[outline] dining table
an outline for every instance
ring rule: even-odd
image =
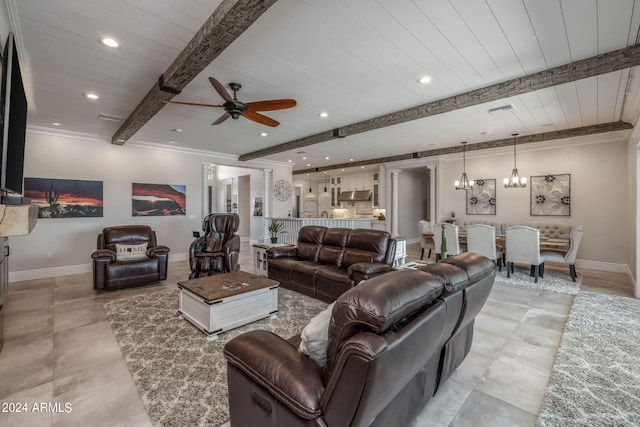
[[[569,239],[553,238],[549,238],[540,236],[540,251],[552,251],[565,253],[569,250],[570,244]],[[506,249],[506,236],[502,234],[496,234],[496,246],[502,249]],[[467,244],[467,237],[466,233],[459,233],[459,244]],[[433,238],[433,231],[421,234],[426,238]]]

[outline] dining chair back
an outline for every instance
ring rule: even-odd
[[[569,239],[569,249],[565,254],[555,251],[542,251],[541,255],[545,257],[545,261],[565,264],[569,265],[569,272],[573,281],[576,282],[577,274],[575,267],[575,263],[578,250],[584,230],[582,225],[572,227]]]
[[[461,247],[460,249],[458,228],[456,225],[448,223],[441,223],[434,226],[433,235],[434,233],[433,239],[436,257],[436,261],[441,259],[442,228],[444,227],[447,244],[447,256],[461,254]]]
[[[432,238],[423,236],[426,233],[431,233],[432,231],[431,223],[425,220],[419,220],[418,223],[418,230],[420,239],[421,253],[420,259],[422,260],[424,256],[425,249],[428,249],[428,258],[430,258],[432,250],[435,249],[435,246]]]
[[[538,280],[538,276],[543,277],[545,257],[540,254],[540,231],[535,228],[527,226],[512,226],[506,228],[506,248],[507,278],[514,270],[514,263],[530,264],[531,268],[531,273],[536,283]]]
[[[502,265],[503,249],[496,247],[496,230],[494,226],[483,224],[473,224],[466,227],[467,241],[467,252],[472,252],[480,254],[494,261],[501,272]]]

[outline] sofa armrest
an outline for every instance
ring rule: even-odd
[[[225,345],[224,354],[230,364],[238,368],[254,381],[266,389],[284,405],[300,417],[307,419],[315,419],[321,415],[321,401],[325,388],[322,378],[320,367],[286,340],[268,331],[256,330],[242,334],[231,340]]]
[[[347,272],[349,276],[356,284],[363,280],[366,280],[377,275],[386,273],[392,271],[393,269],[390,265],[383,263],[368,263],[362,262],[360,263],[355,263],[348,267]]]
[[[116,254],[114,251],[107,249],[99,249],[95,251],[94,251],[91,256],[92,256],[93,260],[97,262],[104,262],[108,263],[115,262],[116,260]]]
[[[297,254],[297,251],[295,247],[285,246],[287,247],[273,247],[266,250],[267,258],[279,258],[284,257],[295,258]]]

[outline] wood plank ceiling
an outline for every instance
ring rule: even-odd
[[[276,128],[267,128],[242,118],[215,126],[210,125],[222,112],[198,107],[164,106],[132,137],[132,141],[201,150],[248,158],[254,153],[317,134],[324,134],[381,116],[440,100],[635,45],[640,21],[640,4],[634,0],[482,0],[342,0],[278,0],[190,82],[174,100],[210,103],[221,101],[206,79],[212,75],[223,83],[236,82],[243,84],[238,96],[242,102],[291,97],[298,101],[297,108],[266,113],[283,124]],[[127,117],[220,3],[212,0],[184,0],[179,7],[169,2],[132,2],[117,0],[104,4],[94,1],[68,0],[61,2],[22,0],[16,4],[30,80],[33,103],[30,124],[49,127],[54,120],[70,130],[112,137],[121,124],[96,121],[99,111]],[[622,121],[635,125],[638,113],[638,85],[626,64],[622,69],[492,100],[440,114],[298,148],[263,153],[263,159],[288,162],[299,172],[419,152],[426,156],[459,146],[459,142],[498,144],[512,133],[563,136],[562,131],[580,129],[603,131],[611,138],[625,138],[629,125],[615,128],[608,124]],[[106,52],[95,45],[95,39],[105,32],[120,38],[124,46],[116,52]],[[88,106],[77,95],[93,86],[106,92],[101,104]],[[514,110],[490,116],[487,109],[513,104]],[[425,74],[433,79],[427,86],[416,83]],[[329,114],[325,119],[318,117],[323,111]]]

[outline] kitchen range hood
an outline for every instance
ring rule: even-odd
[[[371,190],[360,190],[358,191],[347,191],[341,192],[338,198],[338,201],[342,201],[346,202],[353,201],[367,201],[371,200]]]

